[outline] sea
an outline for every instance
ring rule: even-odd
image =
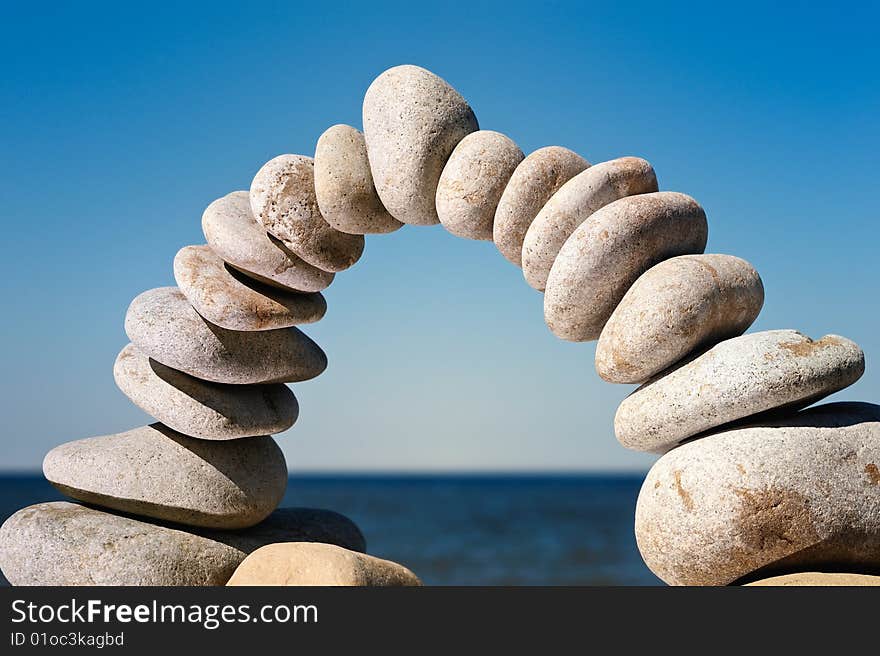
[[[605,585],[657,585],[661,582],[647,569],[637,550],[633,530],[635,504],[643,476],[635,475],[340,475],[292,475],[282,505],[331,509],[350,517],[365,533],[368,553],[407,565],[428,585],[462,586]],[[65,498],[39,475],[8,475],[0,477],[0,521],[26,505]]]

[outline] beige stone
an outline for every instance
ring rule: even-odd
[[[364,236],[343,233],[330,226],[321,214],[315,192],[314,161],[309,157],[285,154],[273,158],[259,170],[253,180],[250,191],[250,201],[253,214],[266,230],[306,262],[324,271],[337,272],[351,267],[361,256],[364,246]]]
[[[479,130],[464,137],[454,149],[441,173],[436,195],[436,210],[441,223],[451,233],[459,237],[480,240],[492,240],[494,216],[501,196],[514,171],[524,156],[519,147],[508,137],[500,133],[488,130]]]
[[[795,570],[821,570],[831,565],[853,571],[877,571],[880,558],[880,406],[863,403],[833,403],[765,424],[727,430],[680,446],[660,458],[651,469],[640,491],[636,509],[635,533],[639,549],[648,567],[665,582],[674,585],[727,585],[745,577],[759,578]]]
[[[557,146],[549,146],[537,150],[530,154],[518,165],[504,189],[496,210],[493,225],[493,237],[495,245],[506,259],[517,266],[522,266],[522,249],[527,230],[541,209],[564,184],[590,166],[589,162],[569,149]]]
[[[227,584],[231,586],[418,586],[422,583],[411,571],[399,564],[332,545],[302,542],[270,544],[253,552],[238,567]]]
[[[823,587],[834,587],[845,586],[849,587],[880,586],[880,576],[874,575],[831,572],[800,572],[791,574],[785,574],[747,583],[746,586],[765,587],[800,587],[804,586]]]
[[[855,382],[864,373],[864,355],[857,345],[844,337],[829,335],[815,341],[795,330],[776,330],[748,334],[727,340],[641,386],[620,404],[614,422],[616,437],[626,448],[662,454],[686,439],[713,428],[766,411],[804,407]]]
[[[316,197],[322,216],[334,229],[351,234],[381,234],[393,232],[404,225],[392,217],[382,204],[374,185],[363,134],[354,127],[340,124],[329,128],[322,134],[317,143],[314,161]]]
[[[568,181],[550,198],[531,223],[524,238],[522,250],[522,266],[525,279],[533,288],[543,291],[546,287],[548,276],[556,258],[566,241],[594,212],[623,197],[657,191],[657,180],[653,169],[647,161],[634,157],[624,157],[591,166]]]
[[[212,440],[225,440],[279,433],[289,429],[298,418],[298,403],[292,391],[281,383],[261,385],[230,385],[205,381],[167,367],[149,358],[130,343],[119,353],[114,366],[114,377],[118,387],[128,398],[145,412],[172,429],[188,436]]]
[[[745,260],[729,255],[707,254],[678,256],[659,263],[641,275],[626,293],[603,328],[597,344],[595,360],[596,370],[604,380],[614,383],[640,383],[671,366],[695,350],[741,334],[753,323],[762,308],[764,297],[763,283],[756,270]]]
[[[108,585],[125,586],[183,586],[224,585],[247,554],[264,545],[284,541],[313,541],[337,544],[347,549],[364,550],[365,544],[359,529],[347,518],[331,511],[300,508],[278,509],[258,526],[238,531],[189,529],[141,520],[67,502],[52,502],[29,506],[10,516],[0,528],[0,570],[13,585],[66,586]]]
[[[326,301],[320,293],[303,293],[280,290],[249,279],[244,275],[227,266],[208,246],[186,246],[177,253],[173,265],[174,275],[179,289],[199,314],[213,324],[230,330],[247,331],[257,331],[290,327],[295,325],[315,322],[321,319],[326,311]]]
[[[159,423],[116,434],[78,440],[60,445],[49,452],[43,462],[43,475],[60,491],[77,500],[123,512],[193,526],[224,529],[246,528],[262,521],[275,509],[283,496],[287,482],[287,468],[283,454],[270,436],[251,437],[233,441],[203,440],[185,436]]]
[[[230,266],[261,282],[283,289],[305,292],[317,292],[329,286],[334,277],[333,273],[324,271],[305,262],[276,239],[268,234],[263,226],[256,221],[250,208],[249,191],[236,191],[212,202],[205,211],[202,218],[202,228],[207,241],[212,250]]]
[[[606,322],[631,285],[646,271],[659,262],[678,255],[700,253],[704,250],[708,233],[705,213],[695,200],[684,194],[673,192],[659,192],[626,197],[611,203],[596,211],[572,233],[559,252],[548,277],[544,303],[545,322],[556,336],[571,341],[597,340]],[[595,165],[580,175],[586,174],[602,165]],[[524,248],[524,269],[528,258]],[[564,191],[566,184],[555,197]]]
[[[366,92],[363,105],[364,134],[373,180],[380,199],[391,215],[405,224],[430,225],[440,222],[435,207],[436,191],[443,167],[456,145],[468,134],[478,129],[477,119],[465,99],[443,79],[420,67],[405,64],[387,70],[374,80]]]
[[[125,330],[131,341],[144,354],[162,364],[204,380],[221,383],[242,384],[303,381],[315,377],[325,370],[327,363],[326,356],[319,346],[296,328],[288,328],[255,332],[232,331],[210,324],[196,312],[176,286],[145,291],[132,301],[125,318]]]

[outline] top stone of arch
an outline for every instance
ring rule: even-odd
[[[376,78],[367,90],[363,105],[363,125],[368,157],[376,190],[384,206],[393,217],[404,223],[415,225],[431,225],[439,223],[435,202],[438,184],[444,165],[455,147],[465,136],[480,129],[474,113],[464,98],[444,80],[423,68],[411,65],[402,65],[387,70]]]

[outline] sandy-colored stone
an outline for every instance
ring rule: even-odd
[[[658,460],[647,475],[637,502],[635,528],[638,547],[648,567],[665,582],[675,585],[726,585],[747,576],[754,578],[795,570],[833,568],[860,571],[877,571],[880,561],[880,406],[864,403],[832,403],[763,425],[728,430],[680,446]]]
[[[533,288],[543,291],[546,287],[549,274],[556,258],[568,238],[592,215],[601,208],[624,197],[657,191],[657,180],[653,169],[647,161],[634,157],[624,157],[594,165],[581,172],[562,185],[537,214],[527,230],[522,247],[522,266],[525,279]]]
[[[431,225],[440,222],[435,207],[436,191],[443,167],[456,145],[468,134],[477,130],[479,126],[473,111],[463,97],[443,79],[424,69],[413,65],[403,65],[386,70],[372,82],[365,95],[363,106],[364,133],[372,176],[378,195],[390,214],[403,223],[418,225]]]
[[[782,408],[793,409],[804,407],[854,383],[864,373],[864,355],[858,345],[844,337],[827,335],[815,341],[795,330],[774,330],[743,335],[723,342],[641,386],[620,404],[614,422],[616,437],[626,448],[662,454],[686,439],[713,428],[763,412]]]
[[[227,585],[234,586],[418,586],[422,583],[410,570],[396,563],[342,548],[334,545],[303,542],[289,542],[264,546],[250,554],[239,566],[231,577]]]
[[[523,152],[510,138],[500,133],[488,130],[479,130],[464,137],[454,149],[441,173],[436,195],[436,210],[441,223],[451,233],[459,237],[480,240],[492,240],[494,216],[501,196],[516,167],[524,158]]]
[[[51,450],[43,460],[43,472],[46,478],[63,493],[77,500],[127,513],[193,526],[223,529],[245,528],[259,523],[275,509],[283,496],[287,482],[287,467],[281,450],[270,436],[251,437],[233,441],[203,440],[182,435],[161,424],[157,423],[116,434],[82,439],[63,444]]]
[[[326,301],[320,293],[303,293],[280,290],[253,280],[228,266],[207,246],[185,246],[177,253],[173,265],[174,275],[179,289],[200,315],[215,325],[231,330],[246,331],[258,331],[290,327],[295,325],[315,322],[321,319],[326,311]]]
[[[355,128],[344,124],[339,124],[326,129],[317,142],[314,160],[315,190],[320,211],[326,221],[337,230],[351,234],[385,234],[399,229],[403,224],[390,215],[383,205],[375,189],[367,155],[366,142],[362,133]]]
[[[324,271],[339,272],[352,266],[360,257],[364,248],[364,237],[341,232],[332,227],[321,214],[315,192],[314,162],[311,157],[286,154],[275,157],[264,165],[254,177],[250,190],[250,202],[253,215],[265,229],[306,262]]]
[[[504,189],[496,210],[493,226],[493,238],[497,248],[506,259],[517,266],[522,266],[522,249],[527,230],[539,212],[554,194],[567,182],[590,166],[589,162],[569,149],[557,146],[548,146],[532,152],[518,165]]]
[[[335,274],[317,268],[302,260],[279,241],[267,233],[265,229],[252,215],[248,191],[236,191],[212,202],[202,215],[202,227],[206,240],[213,251],[232,267],[259,281],[283,289],[305,292],[316,292],[328,288]]]
[[[684,194],[673,192],[659,192],[626,197],[608,204],[595,212],[575,230],[560,250],[548,277],[544,303],[545,322],[556,336],[571,341],[587,341],[597,339],[608,319],[627,291],[640,275],[661,261],[678,255],[701,253],[705,248],[708,230],[705,213],[695,200]],[[602,165],[596,165],[579,175],[585,175]],[[524,248],[523,255],[525,268],[529,256]],[[565,190],[566,184],[554,198]]]
[[[132,301],[125,318],[125,329],[129,338],[142,353],[166,366],[205,380],[223,383],[242,384],[304,381],[323,373],[327,363],[326,356],[317,344],[296,328],[288,328],[255,332],[232,331],[211,324],[198,314],[175,286],[145,291]]]
[[[800,587],[804,586],[819,587],[837,587],[842,586],[849,587],[880,586],[880,576],[874,575],[832,572],[800,572],[792,574],[786,574],[750,582],[744,585],[758,587]]]
[[[762,307],[764,299],[763,283],[756,270],[746,261],[730,255],[706,254],[674,257],[656,265],[640,276],[624,296],[603,328],[597,344],[595,359],[596,370],[604,380],[614,383],[641,383],[674,364],[695,350],[741,334],[755,321]]]
[[[211,440],[225,440],[279,433],[289,429],[298,418],[298,403],[292,391],[285,385],[279,383],[260,385],[230,385],[205,381],[162,365],[139,351],[130,343],[119,353],[114,366],[114,377],[118,387],[136,405],[163,424],[188,436]]]
[[[257,526],[239,531],[221,531],[202,529],[183,530],[179,527],[144,521],[67,502],[53,502],[34,505],[18,511],[0,527],[0,570],[13,585],[67,586],[96,585],[163,586],[223,585],[248,553],[268,544],[284,541],[312,541],[335,544],[348,549],[365,550],[363,535],[349,519],[332,511],[298,508],[279,509]]]

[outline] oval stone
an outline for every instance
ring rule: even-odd
[[[247,554],[267,544],[288,541],[311,541],[336,544],[347,549],[364,551],[365,545],[359,529],[347,518],[332,511],[297,508],[278,509],[258,526],[234,532],[199,529],[184,530],[179,527],[145,521],[67,502],[53,502],[34,505],[15,512],[0,528],[0,570],[13,585],[66,586],[104,585],[129,586],[175,586],[224,585]]]
[[[212,202],[202,215],[202,227],[206,240],[213,251],[232,267],[261,282],[283,289],[305,292],[317,292],[329,286],[334,277],[333,273],[324,271],[305,262],[268,233],[254,218],[250,206],[249,191],[236,191]]]
[[[280,290],[249,279],[244,275],[232,269],[207,246],[186,246],[177,253],[173,264],[174,276],[179,289],[198,313],[213,324],[230,330],[247,331],[258,331],[290,327],[295,325],[315,322],[321,319],[326,311],[326,301],[320,293],[309,294]]]
[[[301,542],[297,543],[281,543],[264,546],[247,556],[233,574],[227,585],[233,586],[420,586],[421,582],[410,570],[397,563],[348,550],[334,545]]]
[[[314,159],[315,191],[320,211],[327,223],[339,231],[351,234],[381,234],[393,232],[404,225],[390,215],[381,202],[375,188],[367,154],[366,143],[362,133],[352,126],[338,124],[327,129],[318,140]]]
[[[266,163],[254,177],[250,190],[250,201],[253,214],[265,229],[306,262],[324,271],[337,272],[351,267],[360,257],[364,248],[364,236],[340,232],[328,224],[321,214],[315,193],[314,163],[312,158],[299,155],[280,155]]]
[[[193,526],[226,529],[245,528],[259,523],[275,509],[283,496],[287,482],[287,468],[283,454],[270,436],[252,437],[234,441],[203,440],[185,436],[159,423],[116,434],[83,439],[60,445],[49,452],[43,462],[43,474],[59,491],[77,500],[127,513]]]
[[[614,383],[640,383],[671,366],[693,351],[742,334],[756,319],[763,305],[764,291],[761,279],[756,270],[745,260],[730,255],[706,254],[678,256],[657,264],[640,276],[624,296],[604,327],[598,341],[595,358],[596,370],[604,380]]]
[[[488,130],[480,130],[465,136],[454,149],[442,172],[438,185],[436,197],[436,210],[441,223],[451,233],[459,237],[480,240],[492,240],[494,216],[501,196],[516,167],[524,158],[523,152],[511,139],[500,133]]]
[[[635,529],[638,546],[648,567],[665,582],[674,585],[726,585],[747,576],[761,577],[793,570],[820,569],[828,565],[858,571],[879,569],[880,560],[880,406],[863,403],[835,403],[814,408],[775,422],[724,431],[678,447],[659,459],[650,470],[637,500]]]
[[[640,275],[659,262],[678,255],[700,253],[704,250],[707,238],[706,214],[695,200],[684,194],[673,192],[658,192],[622,198],[599,209],[577,228],[559,251],[548,278],[544,302],[545,321],[552,332],[560,338],[572,341],[587,341],[597,339],[610,316],[627,291]],[[602,165],[595,165],[580,175],[589,173]],[[524,248],[524,268],[529,256]]]
[[[326,356],[317,344],[296,328],[288,328],[256,332],[231,331],[211,324],[198,314],[175,286],[146,290],[132,301],[125,318],[125,329],[129,338],[141,352],[164,365],[202,379],[219,383],[242,384],[303,381],[313,378],[323,372],[327,365]]]
[[[413,65],[403,65],[386,70],[372,82],[365,95],[363,106],[364,135],[374,184],[381,201],[390,214],[403,223],[418,225],[431,225],[440,222],[435,207],[437,187],[444,166],[456,145],[468,134],[478,129],[477,119],[465,99],[443,79],[424,69]]]
[[[524,277],[530,286],[542,292],[545,288],[552,265],[567,239],[597,210],[623,197],[657,191],[657,181],[653,168],[644,158],[624,157],[591,166],[568,181],[549,199],[531,223],[524,238],[522,250],[522,264]]]
[[[536,150],[525,158],[514,171],[503,192],[496,209],[493,226],[493,237],[495,245],[506,259],[517,266],[522,266],[522,250],[526,232],[538,213],[554,194],[567,182],[590,166],[589,162],[569,149],[557,146],[550,146]]]
[[[292,391],[284,384],[248,385],[230,385],[205,381],[167,367],[149,358],[130,343],[119,353],[114,366],[114,377],[118,387],[128,398],[145,412],[172,429],[189,436],[211,440],[225,440],[279,433],[292,427],[298,416],[298,403]]]
[[[854,383],[864,373],[864,355],[858,345],[842,336],[828,335],[815,341],[795,330],[774,330],[744,335],[724,341],[685,363],[641,386],[620,404],[614,422],[616,437],[626,448],[663,454],[684,440],[721,425],[767,411],[783,408],[792,409],[806,406]]]
[[[746,584],[747,586],[764,587],[800,587],[804,586],[819,587],[830,587],[845,586],[849,587],[860,586],[880,586],[880,576],[850,573],[830,572],[800,572],[798,573],[781,575],[751,582]]]

